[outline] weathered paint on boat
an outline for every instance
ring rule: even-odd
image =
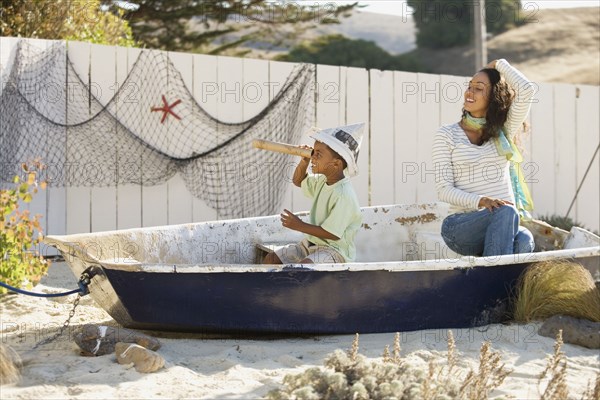
[[[300,240],[301,234],[282,227],[277,216],[264,217],[64,236],[49,236],[44,240],[60,249],[78,278],[85,269],[92,272],[90,294],[117,322],[128,328],[227,333],[234,332],[312,334],[387,332],[440,328],[456,328],[477,326],[504,320],[508,300],[522,271],[532,262],[556,259],[572,259],[595,263],[599,260],[600,246],[595,246],[484,258],[457,256],[446,247],[439,235],[440,223],[447,214],[447,207],[440,203],[415,205],[398,205],[363,208],[363,225],[357,237],[357,259],[356,263],[270,266],[255,263],[262,255],[259,248],[270,242],[288,243]],[[585,239],[593,244],[597,237],[584,232]]]

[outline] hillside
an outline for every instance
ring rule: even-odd
[[[259,42],[255,41],[247,42],[239,48],[250,51],[245,57],[268,59],[272,58],[282,53],[287,52],[300,43],[313,40],[319,36],[337,34],[345,36],[351,39],[361,39],[374,42],[380,47],[391,54],[401,54],[415,49],[415,26],[410,16],[405,19],[401,17],[378,14],[356,10],[347,17],[340,18],[338,24],[317,25],[313,28],[298,34],[294,26],[278,26],[276,35],[271,38],[271,42]],[[214,42],[218,44],[222,42],[234,41],[249,33],[255,27],[252,23],[241,22],[239,17],[231,20],[217,27],[222,28],[235,24],[236,32],[224,36]],[[191,28],[200,32],[205,31],[206,27],[199,21],[191,21]]]
[[[352,39],[361,39],[375,42],[377,45],[391,54],[400,54],[412,50],[416,47],[415,40],[415,25],[410,15],[404,19],[402,17],[371,13],[369,12],[355,11],[350,17],[341,19],[340,24],[334,25],[326,25],[317,29],[317,33],[328,34],[340,34]]]
[[[543,9],[529,18],[535,18],[535,21],[488,39],[488,59],[505,58],[520,69],[532,80],[542,82],[556,82],[600,85],[600,8]],[[273,45],[268,43],[254,42],[246,43],[247,57],[269,59],[288,51],[296,45],[325,34],[341,34],[349,38],[370,40],[391,54],[399,54],[409,52],[415,55],[424,67],[424,72],[464,76],[472,75],[475,71],[473,49],[466,47],[439,50],[415,49],[415,27],[411,18],[370,13],[358,10],[349,17],[340,19],[340,24],[319,26],[297,36],[292,28],[280,28],[284,39]],[[242,29],[228,37],[228,40],[240,37],[246,32]]]
[[[553,9],[541,10],[536,16],[538,21],[516,28],[492,38],[488,42],[488,59],[506,58],[532,80],[540,82],[556,82],[580,84],[600,85],[600,8],[577,8],[575,9]],[[414,52],[428,72],[464,76],[472,75],[474,71],[473,50],[466,48],[453,48],[444,51],[416,50]]]
[[[496,58],[502,57],[513,60],[536,81],[553,82],[563,82],[600,85],[600,8],[581,8],[568,10],[545,10],[540,14],[539,23],[530,24],[496,37],[490,41],[489,46],[492,55]]]

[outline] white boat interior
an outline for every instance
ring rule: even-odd
[[[230,272],[237,270],[244,271],[260,269],[261,259],[274,246],[301,241],[302,234],[282,226],[278,217],[272,216],[134,229],[62,236],[48,236],[45,241],[60,248],[67,255],[82,258],[89,263],[98,263],[115,268],[153,270],[176,267],[178,272],[199,272],[203,269],[213,271],[223,268]],[[448,214],[448,205],[444,203],[421,204],[363,207],[363,224],[356,237],[357,258],[354,264],[329,265],[325,264],[310,266],[315,269],[390,269],[407,270],[429,268],[450,269],[476,266],[539,261],[555,258],[591,258],[588,267],[596,279],[600,280],[600,270],[598,263],[600,252],[600,238],[592,233],[576,227],[570,233],[540,222],[527,222],[527,226],[533,231],[536,241],[536,253],[485,258],[459,256],[447,247],[440,235],[441,222]],[[296,214],[306,220],[308,216],[307,212]]]

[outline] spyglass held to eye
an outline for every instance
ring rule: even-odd
[[[310,158],[315,150],[294,145],[266,140],[260,139],[255,139],[252,143],[253,147],[264,150],[283,153],[301,157],[306,158]]]

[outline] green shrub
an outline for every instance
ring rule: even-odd
[[[275,59],[285,61],[311,63],[329,65],[355,67],[369,69],[390,70],[420,72],[424,70],[415,54],[392,55],[371,41],[349,39],[341,35],[326,35],[318,38],[311,42],[304,43],[295,47],[287,54],[281,55]]]
[[[21,179],[17,175],[14,179],[15,189],[0,190],[0,280],[12,286],[19,287],[31,287],[38,282],[47,271],[48,263],[35,249],[42,237],[42,231],[40,225],[41,215],[31,216],[29,210],[20,211],[20,202],[29,203],[40,188],[45,189],[45,182],[38,183],[35,171],[30,170],[27,165],[23,165],[25,179]],[[0,287],[0,294],[7,293],[6,289]],[[42,166],[38,163],[34,163],[37,168]]]

